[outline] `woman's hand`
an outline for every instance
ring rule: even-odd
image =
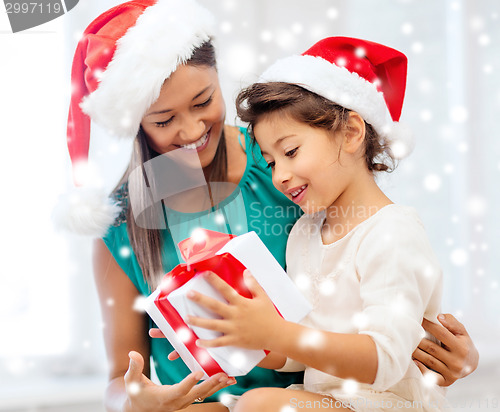
[[[441,386],[448,386],[473,372],[477,367],[479,359],[479,354],[465,328],[452,314],[438,315],[438,320],[444,326],[430,322],[424,318],[422,325],[425,330],[431,334],[441,342],[441,346],[425,338],[421,341],[418,347],[413,354],[415,362],[422,373],[431,373],[436,374],[437,384]]]
[[[192,325],[220,332],[224,334],[216,339],[208,340],[198,340],[198,344],[204,347],[235,346],[247,349],[267,349],[267,343],[271,335],[279,329],[278,324],[282,319],[268,296],[249,271],[244,271],[245,283],[252,295],[251,299],[243,297],[222,279],[213,273],[209,272],[203,274],[211,285],[218,290],[228,303],[224,303],[193,291],[188,294],[188,298],[219,315],[220,319],[208,319],[190,316],[187,323]]]
[[[197,383],[204,374],[200,371],[189,375],[183,380],[175,385],[167,386],[156,385],[143,374],[144,364],[144,358],[137,352],[132,351],[129,354],[130,361],[128,370],[124,377],[125,386],[127,397],[125,411],[130,412],[137,412],[141,411],[154,412],[165,412],[176,411],[187,407],[197,400],[200,400],[210,396],[221,389],[236,382],[234,378],[228,378],[226,374],[221,373],[213,376],[198,385]]]

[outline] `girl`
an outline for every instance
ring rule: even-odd
[[[268,349],[271,353],[262,365],[293,370],[302,365],[305,370],[303,389],[258,389],[246,393],[237,404],[236,411],[269,411],[302,409],[320,410],[325,408],[362,411],[411,409],[416,410],[433,410],[447,407],[441,388],[423,378],[419,369],[410,359],[423,334],[421,324],[424,318],[435,323],[439,311],[441,296],[441,271],[427,239],[423,226],[414,209],[393,204],[375,183],[374,172],[390,170],[392,162],[390,147],[405,131],[398,123],[404,98],[407,58],[397,51],[375,43],[352,38],[334,37],[320,41],[302,55],[278,61],[262,77],[262,81],[242,91],[237,100],[239,117],[248,123],[270,169],[274,186],[305,212],[292,229],[287,246],[287,271],[313,305],[313,312],[299,325],[281,319],[267,296],[253,279],[249,280],[255,299],[246,299],[231,292],[230,288],[214,275],[206,275],[228,300],[227,305],[193,292],[191,298],[220,315],[221,320],[190,319],[191,324],[223,332],[222,337],[209,341],[199,341],[205,347],[233,345],[254,349]]]
[[[86,28],[75,53],[72,72],[73,93],[68,124],[68,146],[75,169],[75,183],[82,185],[80,172],[88,163],[91,120],[114,134],[134,141],[134,152],[127,172],[109,199],[101,201],[92,190],[72,196],[68,206],[70,213],[60,217],[71,230],[97,237],[94,244],[94,272],[105,327],[104,336],[109,365],[109,382],[105,397],[106,408],[110,411],[173,411],[187,406],[196,400],[206,402],[188,407],[200,410],[225,411],[225,407],[218,403],[220,389],[235,381],[220,375],[197,385],[197,375],[192,375],[181,361],[169,362],[166,356],[172,349],[165,339],[151,339],[147,334],[151,325],[146,315],[133,309],[137,299],[151,292],[160,278],[179,262],[175,243],[188,236],[194,227],[200,226],[213,229],[214,212],[222,210],[237,222],[226,226],[238,233],[243,229],[258,230],[267,224],[285,228],[297,221],[299,208],[271,186],[270,174],[245,129],[225,125],[225,106],[221,95],[212,41],[212,15],[192,0],[135,0],[118,5],[99,16]],[[181,175],[164,172],[154,176],[145,172],[135,184],[129,184],[129,176],[137,168],[144,170],[164,153],[177,152],[196,154],[203,177],[210,182],[224,182],[217,200],[212,190],[202,198],[214,206],[204,210],[185,198],[181,203],[194,213],[179,213],[179,205],[158,203],[167,213],[154,216],[157,221],[149,221],[148,210],[135,216],[131,206],[135,198],[142,202],[153,192],[142,184],[147,177],[154,182],[176,183]],[[233,394],[241,394],[249,389],[261,386],[285,387],[302,379],[302,374],[287,374],[261,369],[257,369],[225,390]],[[442,362],[439,371],[451,384],[458,376],[448,359],[464,362],[463,349],[475,349],[468,336],[450,334],[449,350],[436,354]],[[282,266],[285,262],[286,230],[279,237],[263,231],[259,233]],[[423,340],[419,357],[425,363],[436,359],[428,355],[430,342]],[[150,357],[162,386],[150,382]],[[462,326],[452,317],[448,329]]]

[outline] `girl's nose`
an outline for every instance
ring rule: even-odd
[[[285,184],[289,182],[291,178],[291,174],[289,170],[286,168],[280,165],[280,167],[276,162],[273,172],[273,178],[272,176],[274,186],[279,189],[281,190],[281,189]]]

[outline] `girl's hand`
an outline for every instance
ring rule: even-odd
[[[188,298],[219,315],[221,319],[207,319],[190,316],[188,320],[188,324],[224,333],[223,335],[213,340],[197,340],[199,345],[205,347],[235,346],[248,349],[266,349],[270,336],[279,329],[279,323],[283,320],[265,292],[248,270],[244,271],[245,283],[252,295],[252,299],[245,298],[239,294],[223,280],[212,272],[208,272],[203,275],[214,288],[219,291],[228,303],[224,303],[206,296],[194,291],[188,294]]]
[[[438,315],[438,320],[443,326],[428,321],[424,319],[422,325],[426,331],[430,333],[441,342],[441,346],[425,338],[421,341],[418,347],[413,354],[415,362],[422,373],[435,373],[437,380],[437,384],[441,386],[448,386],[452,384],[457,380],[466,376],[473,372],[477,367],[479,359],[479,354],[465,328],[452,314]]]
[[[128,370],[125,375],[124,379],[127,396],[125,411],[130,412],[137,412],[144,411],[153,412],[160,411],[165,412],[176,411],[187,407],[197,400],[203,399],[213,394],[223,388],[236,382],[234,378],[228,378],[226,374],[221,373],[213,376],[209,379],[197,385],[204,373],[200,372],[192,373],[179,383],[170,386],[166,385],[162,386],[155,384],[143,374],[144,360],[142,356],[137,352],[132,351],[129,354],[130,361]]]

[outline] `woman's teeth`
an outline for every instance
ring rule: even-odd
[[[290,193],[292,197],[296,197],[298,195],[305,189],[307,185],[303,185],[303,186],[299,188],[299,189],[295,191]]]
[[[182,148],[189,149],[196,149],[200,147],[207,141],[208,137],[208,133],[207,133],[198,140],[193,143],[192,143],[185,145],[181,145]]]

